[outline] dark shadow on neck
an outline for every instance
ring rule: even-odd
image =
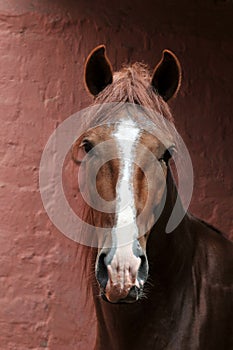
[[[163,284],[169,285],[180,281],[186,279],[187,275],[191,270],[192,260],[194,252],[194,243],[190,231],[190,218],[188,214],[184,212],[184,217],[178,226],[170,233],[166,233],[166,227],[177,199],[179,202],[179,210],[181,215],[184,211],[183,207],[179,197],[175,183],[172,175],[170,169],[168,169],[167,180],[167,193],[163,210],[159,218],[151,230],[147,245],[147,252],[150,268],[149,273],[152,279],[159,278]]]

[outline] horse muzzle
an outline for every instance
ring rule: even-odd
[[[97,258],[96,267],[96,278],[99,284],[103,299],[112,303],[131,303],[135,302],[141,298],[143,294],[142,290],[148,276],[148,264],[146,255],[141,249],[140,254],[134,254],[134,252],[124,247],[120,251],[116,251],[113,255],[111,250],[107,252],[105,251],[101,252]]]

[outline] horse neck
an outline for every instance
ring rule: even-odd
[[[164,208],[158,220],[151,230],[147,245],[147,253],[150,269],[150,276],[153,278],[161,278],[162,281],[170,285],[178,283],[182,278],[186,278],[186,274],[190,272],[192,261],[194,245],[193,244],[193,240],[189,230],[190,224],[189,214],[185,213],[172,175],[169,168],[168,170],[167,181],[167,194]],[[176,202],[178,200],[177,214],[182,215],[183,219],[171,233],[166,233],[166,227]]]

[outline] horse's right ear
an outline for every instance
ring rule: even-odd
[[[91,94],[95,96],[99,94],[106,86],[112,83],[113,78],[112,67],[105,53],[105,45],[100,45],[93,50],[89,55],[86,61],[85,68],[85,75],[84,77],[86,86],[88,90]]]

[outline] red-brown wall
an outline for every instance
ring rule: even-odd
[[[91,98],[86,94],[83,84],[83,67],[85,58],[91,49],[101,43],[105,43],[114,68],[118,70],[123,62],[142,60],[152,67],[157,63],[164,48],[172,49],[179,57],[183,67],[183,83],[179,96],[171,104],[177,128],[188,146],[194,166],[195,183],[191,211],[227,233],[229,238],[233,239],[232,218],[232,171],[233,167],[232,152],[232,86],[233,32],[232,28],[233,8],[232,1],[208,0],[204,2],[200,0],[188,5],[185,0],[169,1],[128,1],[62,1],[10,0],[0,2],[0,59],[1,113],[0,200],[1,204],[0,219],[1,224],[0,239],[0,350],[48,349],[55,350],[92,350],[95,333],[95,317],[89,318],[92,303],[84,306],[85,286],[80,279],[78,245],[64,236],[50,222],[43,208],[38,186],[38,173],[40,158],[47,139],[59,123],[91,102]]]

